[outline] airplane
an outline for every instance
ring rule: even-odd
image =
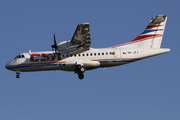
[[[168,48],[160,48],[162,40],[167,19],[167,15],[158,15],[150,20],[149,24],[146,28],[141,34],[131,41],[127,43],[114,46],[107,48],[101,48],[99,49],[91,48],[91,34],[89,33],[90,29],[89,27],[89,23],[83,23],[78,25],[73,36],[71,40],[60,42],[61,43],[56,43],[55,33],[54,36],[54,44],[50,47],[52,47],[53,51],[31,52],[31,50],[27,53],[22,53],[16,56],[12,61],[8,62],[5,66],[6,69],[16,72],[16,78],[19,78],[21,72],[44,71],[54,70],[71,71],[77,74],[79,79],[84,79],[84,71],[100,68],[110,67],[122,65],[140,60],[161,54],[169,52],[171,50]]]

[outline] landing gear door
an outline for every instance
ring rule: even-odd
[[[121,53],[120,55],[121,51],[120,53],[120,48],[115,48],[115,57],[116,61],[120,61],[121,59],[121,55],[120,57]]]

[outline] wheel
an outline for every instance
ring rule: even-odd
[[[18,74],[17,73],[16,78],[19,78],[21,76]]]
[[[78,74],[78,78],[81,79],[85,78],[84,77],[84,74]]]
[[[83,67],[80,68],[81,73],[84,73],[85,72],[85,68]]]

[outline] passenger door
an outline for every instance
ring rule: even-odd
[[[120,52],[121,54],[120,49],[121,48],[115,48],[115,57],[116,61],[120,61],[121,59]]]

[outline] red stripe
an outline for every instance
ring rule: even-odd
[[[146,39],[154,37],[156,35],[140,35],[133,40],[131,41],[136,41],[142,39]]]
[[[130,42],[140,40],[143,40],[141,39],[145,40],[154,38],[163,36],[159,34],[154,34],[156,35],[140,35]]]
[[[150,29],[161,26],[163,25],[153,25],[151,26],[147,26],[146,30],[149,29]]]
[[[150,36],[149,35],[142,35],[147,37],[141,37],[141,39],[137,39],[140,38],[140,36],[137,37],[133,40],[131,42],[125,43],[125,44],[117,45],[117,46],[114,46],[110,48],[116,48],[116,47],[120,47],[120,46],[128,45],[129,44],[137,43],[138,42],[144,41],[148,39],[157,38],[157,37],[162,37],[164,35],[156,34],[156,35],[150,35]],[[149,36],[148,38],[147,36]],[[150,37],[151,36],[151,37]]]

